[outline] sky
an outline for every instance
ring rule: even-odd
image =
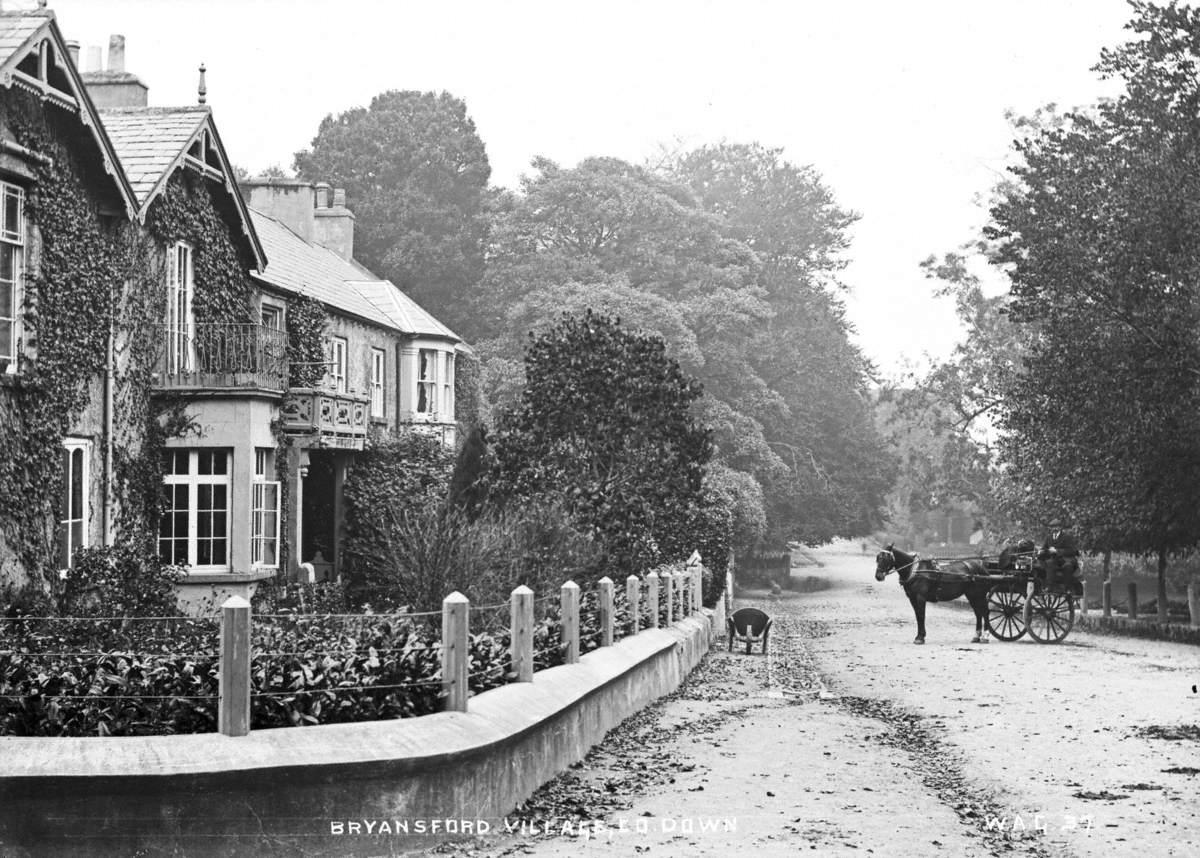
[[[512,188],[536,155],[570,166],[587,156],[606,155],[643,163],[668,150],[719,142],[757,142],[782,149],[785,159],[817,168],[841,205],[859,213],[842,278],[848,288],[847,310],[860,346],[887,378],[947,356],[961,336],[950,299],[936,299],[918,267],[921,259],[955,249],[976,235],[986,216],[979,203],[1010,161],[1011,133],[1004,112],[1029,113],[1046,104],[1087,105],[1114,89],[1091,71],[1103,47],[1121,43],[1130,11],[1124,0],[856,0],[606,0],[602,3],[561,0],[340,0],[49,0],[67,39],[106,48],[110,33],[126,35],[126,68],[148,84],[150,105],[195,104],[199,63],[207,65],[208,101],[232,162],[255,171],[274,165],[290,168],[294,152],[308,147],[323,117],[368,103],[375,94],[389,89],[446,90],[464,100],[486,146],[496,184]],[[5,9],[37,5],[33,0],[4,0]],[[991,290],[1003,290],[1003,280],[984,271]]]

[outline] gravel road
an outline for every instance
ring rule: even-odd
[[[781,855],[976,856],[1047,858],[1194,856],[1200,854],[1200,693],[1200,647],[1074,632],[1056,647],[1029,642],[969,644],[974,625],[970,611],[931,605],[926,646],[912,645],[915,627],[907,601],[895,582],[874,583],[873,558],[831,547],[814,553],[820,565],[794,571],[820,590],[776,597],[740,592],[737,604],[760,606],[775,618],[770,657],[713,651],[680,691],[624,723],[578,766],[546,786],[510,819],[511,833],[469,843],[448,844],[431,852],[464,856],[618,856]]]

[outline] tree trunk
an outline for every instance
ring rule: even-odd
[[[1158,552],[1157,608],[1157,612],[1158,622],[1164,626],[1168,620],[1168,609],[1165,574],[1167,563],[1167,557],[1165,548],[1160,548]]]

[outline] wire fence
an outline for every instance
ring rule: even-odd
[[[625,580],[602,592],[594,585],[579,590],[577,639],[565,639],[560,591],[533,598],[533,626],[514,654],[512,602],[468,608],[468,645],[462,657],[444,650],[443,611],[362,613],[302,612],[286,608],[244,615],[244,642],[229,649],[222,615],[150,617],[0,617],[0,735],[126,735],[226,731],[226,708],[220,676],[244,683],[250,718],[245,729],[410,717],[441,711],[453,697],[454,676],[464,676],[471,695],[518,680],[518,659],[530,658],[535,672],[564,664],[572,652],[583,654],[633,634],[635,626]],[[645,630],[657,611],[664,622],[666,591],[661,580],[657,606],[649,604],[649,587],[638,578],[636,630]],[[689,613],[688,589],[673,588],[675,619]],[[445,659],[466,657],[466,671],[455,673]]]

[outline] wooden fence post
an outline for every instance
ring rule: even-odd
[[[469,654],[469,601],[465,595],[456,591],[444,598],[442,616],[442,666],[443,688],[446,696],[445,711],[466,712],[469,693],[468,680]]]
[[[658,628],[660,624],[659,617],[660,595],[660,580],[659,576],[656,572],[652,571],[646,575],[647,589],[647,604],[649,612],[649,628]]]
[[[534,666],[534,648],[533,637],[534,615],[534,593],[528,586],[520,585],[512,591],[510,599],[510,660],[518,682],[529,682],[533,680]]]
[[[1187,589],[1188,602],[1191,628],[1196,629],[1200,628],[1200,581],[1194,578],[1189,583]]]
[[[700,613],[703,607],[703,567],[698,565],[694,569],[693,573],[694,579],[694,591],[693,612]]]
[[[561,586],[560,604],[561,628],[561,640],[564,651],[564,663],[569,664],[578,663],[580,656],[580,587],[571,580]]]
[[[1082,589],[1082,593],[1080,600],[1081,615],[1086,616],[1088,613],[1088,583],[1085,579],[1081,584]]]
[[[1107,579],[1102,583],[1102,613],[1105,618],[1111,617],[1112,613],[1112,581]]]
[[[605,576],[598,581],[598,614],[600,629],[600,646],[605,647],[612,646],[614,637],[614,619],[613,614],[614,592],[613,582],[609,577]]]
[[[666,610],[665,623],[667,627],[671,626],[674,621],[674,590],[676,578],[674,573],[668,570],[662,575],[662,580],[665,587],[665,596]]]
[[[246,736],[250,729],[251,654],[251,607],[249,602],[241,596],[231,596],[222,605],[220,631],[220,654],[218,710],[219,733],[229,736]]]
[[[640,582],[636,575],[629,575],[626,580],[626,600],[631,621],[630,630],[630,635],[635,635],[639,632],[640,624]]]
[[[1137,587],[1136,582],[1128,582],[1127,593],[1128,591],[1128,606],[1127,613],[1129,619],[1138,619]]]

